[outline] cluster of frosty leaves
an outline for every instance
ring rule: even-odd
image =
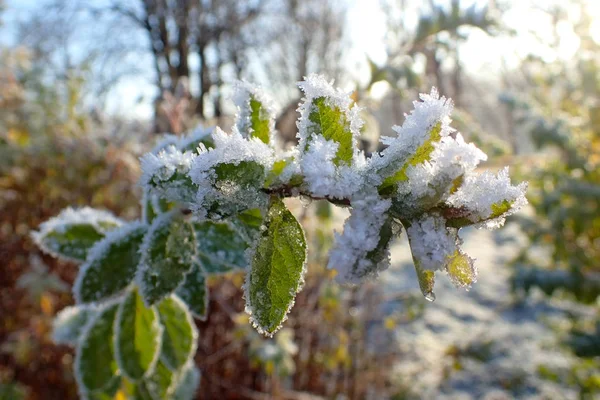
[[[299,108],[298,145],[284,151],[277,141],[273,108],[266,95],[255,85],[239,83],[234,97],[239,111],[231,133],[202,127],[184,137],[168,136],[142,159],[143,215],[140,221],[124,222],[105,212],[87,209],[69,210],[42,225],[34,236],[39,245],[50,253],[83,263],[74,287],[75,307],[67,310],[57,319],[57,339],[77,343],[77,379],[83,394],[112,390],[146,390],[167,399],[184,386],[188,392],[198,378],[190,364],[196,333],[192,317],[204,318],[207,310],[207,276],[240,271],[246,271],[245,298],[252,325],[269,337],[281,327],[303,283],[307,253],[303,229],[282,199],[296,196],[325,200],[350,209],[350,214],[330,253],[328,267],[336,270],[339,282],[355,284],[375,276],[390,265],[389,246],[405,229],[411,247],[417,276],[424,295],[432,300],[435,271],[445,271],[458,287],[468,287],[477,280],[474,263],[460,248],[459,228],[470,225],[493,228],[503,225],[504,219],[525,204],[525,184],[512,185],[507,171],[475,173],[476,168],[487,156],[450,127],[452,102],[433,90],[418,100],[402,125],[393,127],[397,135],[382,141],[387,147],[380,153],[367,158],[358,145],[363,124],[359,108],[348,95],[320,76],[312,75],[298,85],[305,94]],[[102,373],[89,373],[88,365],[102,365],[107,369]],[[175,339],[185,331],[190,340]],[[178,353],[177,362],[169,359],[171,353]]]

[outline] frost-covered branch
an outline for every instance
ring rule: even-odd
[[[67,210],[41,226],[33,238],[46,252],[83,263],[73,289],[77,305],[60,314],[56,321],[55,339],[77,345],[75,370],[82,395],[102,393],[112,397],[119,388],[152,393],[152,398],[191,398],[199,375],[191,363],[197,335],[191,316],[205,320],[208,310],[208,276],[246,271],[244,290],[249,319],[259,332],[271,337],[282,326],[304,281],[308,248],[303,228],[281,199],[292,196],[326,201],[351,210],[342,232],[336,232],[327,267],[336,271],[339,283],[357,284],[373,278],[390,266],[390,248],[404,229],[407,234],[420,287],[424,295],[432,301],[436,273],[444,271],[458,288],[469,288],[478,278],[474,262],[461,248],[460,227],[496,228],[526,203],[526,184],[512,185],[506,168],[497,173],[475,171],[488,156],[451,127],[452,100],[439,95],[435,89],[421,96],[401,126],[393,127],[396,137],[383,139],[386,149],[368,158],[357,146],[362,125],[359,106],[347,94],[319,75],[311,75],[298,85],[305,94],[299,107],[298,146],[284,151],[278,147],[272,103],[259,87],[243,82],[236,86],[235,100],[238,110],[232,132],[200,128],[184,137],[168,136],[141,159],[142,219],[125,223],[110,214],[89,209]]]

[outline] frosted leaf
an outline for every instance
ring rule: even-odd
[[[457,250],[457,229],[446,227],[446,220],[442,217],[438,215],[432,214],[410,222],[410,226],[406,229],[413,257],[423,269],[433,271],[442,270],[445,266],[447,259],[453,255]]]
[[[358,140],[363,122],[359,116],[360,108],[356,105],[351,108],[352,101],[349,94],[333,87],[332,82],[327,82],[323,76],[313,74],[298,84],[304,93],[304,97],[299,109],[301,115],[298,124],[298,133],[300,154],[298,159],[301,174],[310,193],[317,197],[329,197],[338,198],[351,197],[363,184],[362,170],[366,164],[364,153],[358,149]]]
[[[525,194],[528,184],[524,182],[516,186],[512,185],[508,172],[508,167],[504,167],[497,175],[487,171],[477,175],[470,174],[465,177],[463,182],[456,192],[449,196],[446,202],[451,206],[462,210],[463,217],[478,227],[493,229],[503,225],[506,217],[513,214],[528,203]]]
[[[176,145],[180,150],[184,152],[188,151],[197,152],[199,147],[200,148],[206,147],[209,148],[213,146],[213,142],[211,136],[214,130],[214,127],[203,127],[202,125],[198,125],[197,127],[187,134],[182,137],[180,137]]]
[[[462,242],[458,235],[458,229],[446,226],[446,219],[438,214],[431,214],[410,222],[410,226],[406,229],[420,286],[425,296],[433,296],[434,272],[444,270],[448,273],[451,280],[457,287],[468,288],[477,280],[477,270],[472,259],[461,250],[460,246]]]
[[[381,141],[388,146],[380,155],[374,155],[370,161],[370,168],[383,178],[389,177],[401,170],[409,160],[417,154],[417,149],[427,150],[427,141],[438,141],[442,138],[448,136],[454,132],[450,125],[450,115],[454,106],[451,100],[439,95],[436,88],[432,88],[430,94],[420,94],[421,101],[413,101],[414,109],[406,118],[402,126],[395,126],[391,128],[397,133],[396,137],[390,138],[382,137]]]
[[[84,261],[90,248],[98,241],[104,237],[106,233],[121,225],[123,221],[115,217],[112,213],[87,207],[76,209],[68,207],[58,215],[41,224],[38,231],[32,232],[32,237],[35,243],[45,252],[53,256],[73,261]]]
[[[80,397],[81,400],[113,400],[121,388],[123,382],[123,378],[119,375],[114,375],[111,379],[107,385],[103,388],[99,390],[89,391],[82,390],[82,388],[78,388]]]
[[[246,140],[237,131],[230,135],[217,128],[213,135],[215,148],[201,153],[195,160],[189,175],[198,188],[193,209],[198,218],[225,217],[250,208],[255,208],[263,206],[266,199],[264,195],[260,190],[264,183],[267,171],[271,169],[274,159],[274,151],[266,144],[255,138]]]
[[[299,149],[305,149],[311,136],[317,136],[321,135],[330,136],[329,132],[325,132],[321,129],[332,129],[327,126],[318,126],[313,119],[311,121],[311,114],[315,112],[317,107],[321,107],[336,110],[340,115],[340,121],[332,121],[332,125],[335,123],[340,124],[350,132],[350,142],[347,148],[339,149],[351,157],[358,156],[359,152],[358,147],[358,139],[360,135],[360,130],[364,122],[360,119],[359,114],[360,108],[356,106],[351,108],[353,101],[348,93],[333,87],[333,81],[328,82],[323,75],[312,74],[297,84],[304,93],[303,102],[300,104],[299,111],[301,115],[298,123],[299,133],[298,131],[299,145]],[[315,104],[315,102],[323,102],[323,105]],[[339,136],[337,137],[345,141],[346,139]],[[331,140],[333,138],[329,137],[327,139]],[[346,159],[347,156],[341,157]]]
[[[273,197],[264,223],[266,228],[261,233],[250,256],[251,265],[248,271],[245,286],[246,311],[250,316],[250,322],[261,333],[271,336],[280,329],[294,303],[295,297],[303,285],[306,268],[306,241],[302,227],[288,209],[280,198]]]
[[[275,113],[272,101],[265,94],[260,87],[244,81],[239,81],[234,84],[234,93],[233,98],[238,110],[235,119],[235,129],[245,138],[257,138],[266,144],[274,145],[275,123]]]
[[[158,154],[148,153],[141,157],[141,161],[142,175],[140,179],[140,184],[144,191],[172,201],[181,202],[188,205],[194,201],[195,195],[197,189],[188,176],[190,170],[193,162],[197,155],[190,151],[182,152],[173,145],[170,145],[159,151]]]
[[[447,136],[432,144],[432,150],[427,161],[414,165],[409,165],[405,171],[406,179],[397,183],[397,197],[398,203],[394,207],[414,214],[418,211],[426,210],[436,205],[446,198],[453,192],[457,190],[465,176],[473,171],[481,161],[487,160],[487,156],[473,144],[465,143],[461,134],[457,133],[455,138]]]
[[[391,200],[383,200],[375,194],[366,197],[353,199],[350,217],[345,221],[342,235],[336,233],[334,246],[329,255],[328,269],[335,269],[338,273],[336,277],[338,282],[356,284],[367,278],[377,277],[378,273],[388,268],[390,260],[389,251],[390,239],[399,232],[393,232],[392,223],[389,219],[387,212],[391,204]]]
[[[193,317],[204,321],[207,319],[209,304],[209,289],[206,275],[199,262],[194,262],[192,269],[189,271],[184,280],[176,290],[177,295],[188,307]]]
[[[174,373],[166,367],[162,360],[159,360],[151,374],[135,384],[134,389],[134,398],[137,399],[161,400],[170,398],[170,389],[174,379]]]
[[[117,367],[114,355],[113,342],[113,326],[118,307],[118,303],[114,302],[110,302],[97,311],[96,316],[89,321],[85,326],[78,342],[75,354],[74,371],[76,380],[80,391],[85,392],[98,390],[102,390],[108,387],[117,373]]]
[[[300,161],[300,167],[304,179],[304,183],[310,193],[316,197],[345,198],[350,198],[364,186],[364,178],[362,170],[364,163],[352,166],[346,165],[342,165],[336,166],[333,161],[337,151],[339,144],[333,141],[327,140],[321,136],[316,136],[310,140],[310,144],[307,151],[303,155]]]
[[[191,360],[195,353],[197,348],[198,332],[192,317],[185,303],[175,295],[171,295],[160,302],[157,307],[160,317],[160,321],[164,329],[160,356],[162,361],[171,371],[175,372],[180,369]]]
[[[110,232],[90,249],[85,263],[81,266],[73,287],[74,298],[78,304],[100,301],[120,294],[133,280],[140,259],[139,249],[147,229],[146,225],[138,221],[134,221],[122,226]]]
[[[234,227],[232,223],[228,222],[219,222],[206,221],[193,224],[196,234],[198,246],[198,259],[202,266],[203,271],[210,275],[221,274],[245,270],[248,264],[245,254],[248,244],[244,237]]]
[[[141,255],[135,279],[145,303],[149,305],[154,304],[174,291],[184,279],[186,274],[191,270],[197,250],[197,243],[192,225],[185,220],[178,209],[161,215],[154,220],[148,231],[140,248]]]
[[[173,400],[191,400],[194,398],[200,383],[201,374],[199,369],[194,364],[193,360],[190,360],[179,372],[173,381],[169,389],[169,393],[172,393]]]
[[[277,156],[272,167],[268,172],[265,182],[265,187],[274,187],[286,185],[294,187],[300,186],[304,181],[298,160],[299,158],[299,154],[298,150],[295,146],[293,149]]]
[[[114,326],[114,344],[115,358],[122,374],[132,380],[138,380],[152,372],[160,354],[162,333],[163,329],[159,321],[158,315],[154,307],[146,307],[137,289],[133,287],[128,292],[122,301],[118,309]]]
[[[202,144],[207,147],[212,147],[212,141],[210,137],[214,129],[213,127],[203,127],[200,123],[196,128],[182,136],[179,136],[171,134],[164,134],[151,151],[152,154],[156,154],[170,146],[174,146],[182,152],[189,151],[195,152],[199,145]]]
[[[96,315],[97,307],[84,305],[79,306],[69,306],[60,311],[54,319],[52,325],[52,340],[57,344],[62,344],[74,346],[77,342],[85,325]]]

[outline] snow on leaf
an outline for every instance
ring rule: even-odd
[[[193,224],[197,239],[198,249],[198,257],[201,263],[203,270],[208,274],[220,274],[244,270],[248,263],[245,254],[248,245],[244,237],[228,222],[219,222],[205,221]]]
[[[137,380],[152,372],[160,353],[162,329],[156,311],[153,307],[147,308],[144,303],[136,288],[132,288],[127,294],[119,307],[115,323],[115,349],[116,359],[120,370],[128,379]]]
[[[189,151],[196,152],[197,148],[201,146],[204,146],[208,148],[212,147],[213,142],[210,136],[215,128],[209,127],[206,128],[199,124],[196,128],[182,136],[170,134],[163,135],[161,138],[151,151],[155,155],[169,146],[174,146],[178,149],[183,152]]]
[[[51,255],[68,260],[80,262],[84,261],[90,248],[110,231],[124,223],[111,213],[86,207],[75,209],[68,207],[57,216],[41,224],[39,230],[32,233],[32,237],[37,245],[45,252]]]
[[[113,337],[113,326],[118,307],[118,303],[110,303],[100,310],[96,316],[88,322],[83,331],[78,343],[75,355],[74,371],[76,380],[81,391],[85,392],[98,390],[102,390],[108,387],[117,372],[118,367],[114,356]]]
[[[178,371],[187,363],[191,360],[196,351],[198,337],[198,333],[192,317],[184,302],[177,297],[173,295],[162,300],[157,306],[158,311],[161,323],[164,327],[161,352],[160,356],[163,363],[172,371]]]
[[[334,246],[329,255],[328,269],[335,269],[338,273],[336,277],[337,282],[356,284],[367,278],[376,277],[379,272],[389,267],[389,247],[392,237],[398,233],[399,228],[394,228],[394,224],[386,213],[391,204],[391,200],[383,200],[376,193],[365,197],[353,199],[350,217],[344,222],[344,229],[341,235],[336,234]]]
[[[493,229],[503,225],[506,217],[513,214],[528,203],[525,194],[528,184],[524,182],[516,186],[511,184],[507,167],[499,171],[497,175],[487,171],[480,174],[470,174],[465,177],[462,184],[446,201],[450,206],[464,210],[463,217],[478,227]]]
[[[455,286],[468,289],[477,279],[477,270],[472,259],[461,250],[460,246],[462,242],[458,235],[458,229],[446,226],[446,219],[440,215],[432,213],[419,219],[411,221],[407,233],[419,282],[424,295],[436,298],[433,294],[434,272],[440,270],[445,270]]]
[[[116,395],[120,388],[123,380],[121,376],[115,375],[103,390],[98,390],[90,392],[85,392],[81,393],[82,400],[114,400]]]
[[[235,126],[241,135],[246,138],[256,138],[267,144],[272,144],[275,130],[275,113],[271,101],[258,86],[253,85],[247,82],[239,81],[234,86],[234,100],[238,109],[236,117]]]
[[[118,294],[130,284],[134,277],[140,258],[139,249],[147,229],[146,225],[139,222],[131,222],[107,234],[105,238],[96,243],[90,250],[85,263],[81,266],[73,288],[74,297],[78,304],[100,301]]]
[[[433,143],[438,142],[441,138],[440,131],[441,133],[441,122],[435,125],[428,133],[428,138],[418,147],[413,155],[409,157],[405,164],[395,173],[385,179],[378,189],[381,194],[388,194],[394,191],[395,185],[399,182],[409,180],[406,171],[409,166],[415,166],[429,160],[432,152],[434,151]]]
[[[162,400],[169,399],[170,397],[169,389],[173,381],[174,376],[172,371],[168,369],[166,365],[159,359],[152,373],[141,381],[137,382],[134,388],[134,399],[153,400]]]
[[[379,156],[375,155],[370,161],[371,168],[379,174],[383,179],[396,173],[399,168],[403,168],[406,163],[418,150],[422,146],[431,138],[432,129],[439,125],[439,132],[433,131],[441,138],[449,135],[454,131],[449,125],[451,121],[450,117],[453,107],[452,101],[438,94],[437,89],[433,88],[429,94],[420,94],[420,101],[413,102],[414,108],[412,112],[408,114],[402,126],[394,126],[393,130],[397,132],[397,137],[382,137],[381,141],[388,146]]]
[[[262,231],[251,256],[251,266],[248,272],[245,287],[246,311],[250,316],[250,320],[258,331],[268,336],[272,336],[281,326],[293,304],[296,293],[300,290],[304,279],[306,256],[306,242],[303,229],[279,197],[271,197],[270,206],[264,222],[266,228]]]
[[[327,82],[324,77],[312,74],[299,84],[304,93],[304,97],[299,109],[301,115],[298,125],[299,130],[298,135],[300,141],[297,148],[300,150],[298,163],[305,183],[312,194],[318,197],[328,196],[339,198],[350,197],[362,184],[361,170],[366,164],[364,153],[358,150],[358,140],[363,122],[358,115],[360,110],[358,106],[350,107],[353,101],[348,94],[338,89],[334,89],[331,82]]]
[[[477,281],[477,270],[474,264],[474,260],[460,250],[459,248],[455,253],[448,258],[446,270],[450,278],[454,285],[460,288],[468,288]]]
[[[76,345],[84,327],[97,313],[97,308],[92,306],[80,305],[76,306],[69,306],[60,311],[54,319],[52,325],[52,339],[57,344]]]
[[[194,159],[199,155],[191,151],[182,152],[175,145],[170,145],[156,153],[147,153],[140,158],[142,171],[142,175],[140,179],[140,184],[145,192],[157,195],[170,201],[180,202],[185,204],[189,204],[193,202],[197,188],[192,182],[188,175]]]
[[[176,290],[177,295],[188,307],[193,317],[197,318],[203,321],[206,320],[208,312],[209,290],[204,270],[203,269],[199,262],[194,262],[192,268],[185,277],[184,281],[180,285]]]
[[[199,369],[195,366],[193,362],[190,362],[184,366],[173,381],[169,390],[172,395],[173,400],[190,400],[194,398],[200,383],[201,374]]]
[[[174,210],[156,218],[147,233],[140,249],[141,256],[139,266],[135,278],[144,302],[148,305],[154,304],[174,291],[184,279],[186,274],[192,267],[197,247],[195,235],[192,225],[184,220],[180,210]]]
[[[415,269],[417,276],[420,289],[425,298],[430,301],[434,301],[436,297],[433,291],[435,282],[435,272],[430,270],[426,270],[421,267],[419,261],[415,259],[414,262]]]
[[[422,269],[433,271],[444,269],[448,258],[452,256],[457,250],[457,230],[453,228],[446,228],[446,220],[441,216],[436,214],[432,214],[410,222],[410,226],[406,229],[413,257],[417,261]]]
[[[189,175],[198,188],[193,209],[199,219],[210,218],[227,217],[247,209],[262,206],[265,200],[264,194],[258,190],[263,187],[267,171],[271,169],[274,159],[274,151],[266,144],[255,138],[247,140],[235,131],[230,136],[217,128],[213,134],[215,148],[202,153],[196,158]]]

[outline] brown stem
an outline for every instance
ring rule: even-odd
[[[327,196],[323,197],[316,197],[304,192],[301,192],[298,187],[284,185],[279,187],[265,188],[261,189],[264,193],[271,194],[276,194],[282,197],[291,197],[304,196],[308,197],[313,200],[326,200],[333,204],[343,206],[351,206],[350,199],[344,199],[335,198]]]

